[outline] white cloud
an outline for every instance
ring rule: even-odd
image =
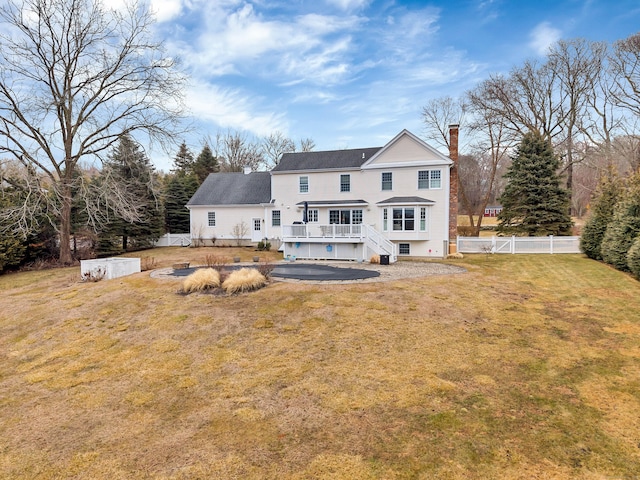
[[[340,17],[311,14],[295,16],[286,21],[281,19],[263,19],[250,3],[224,10],[218,5],[208,7],[200,13],[204,20],[195,38],[171,45],[195,75],[213,77],[231,74],[237,74],[260,78],[278,78],[283,82],[311,81],[320,84],[328,79],[335,79],[347,73],[346,63],[350,46],[348,34],[358,27],[360,20],[356,17]]]
[[[332,5],[341,9],[345,11],[351,11],[356,9],[360,9],[366,7],[369,3],[370,0],[326,0],[327,4]]]
[[[150,4],[151,10],[154,14],[158,22],[163,22],[171,20],[178,16],[181,12],[182,8],[182,4],[181,0],[151,0]]]
[[[532,49],[539,55],[546,55],[550,47],[555,43],[561,39],[562,34],[560,30],[552,27],[549,22],[543,22],[536,26],[530,34],[531,40],[529,44]]]
[[[271,111],[267,112],[261,110],[258,104],[260,100],[253,100],[238,90],[221,88],[215,85],[203,83],[194,83],[187,89],[185,101],[189,115],[201,121],[213,123],[221,128],[228,128],[250,132],[257,136],[264,136],[276,130],[285,132],[289,129],[282,115],[277,115]]]

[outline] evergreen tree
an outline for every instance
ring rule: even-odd
[[[205,145],[193,164],[193,172],[197,179],[199,185],[203,183],[207,176],[211,173],[216,173],[220,171],[220,167],[218,159],[213,154],[209,146]]]
[[[636,173],[633,177],[629,178],[628,182],[619,202],[615,205],[613,219],[608,225],[603,238],[601,246],[602,260],[607,263],[622,271],[630,271],[627,255],[633,245],[636,238],[640,233],[640,173]]]
[[[180,146],[173,163],[174,163],[174,167],[173,172],[179,174],[190,175],[194,173],[194,167],[195,161],[192,153],[187,146],[184,141]]]
[[[196,161],[194,161],[192,153],[183,141],[174,160],[174,168],[171,174],[165,178],[164,187],[164,197],[165,227],[167,232],[172,233],[190,233],[190,215],[189,210],[185,206],[196,191],[199,185],[198,178],[196,175]],[[204,154],[200,153],[199,159]],[[203,166],[205,161],[203,158]]]
[[[631,272],[636,278],[640,280],[640,234],[635,239],[632,245],[627,254],[627,264]]]
[[[112,175],[125,187],[127,194],[136,199],[137,209],[135,221],[123,217],[122,213],[112,209],[109,213],[110,219],[104,226],[100,233],[99,249],[105,253],[114,251],[148,247],[163,234],[163,217],[156,194],[156,181],[154,169],[146,155],[141,151],[139,146],[130,136],[124,135],[105,163],[103,174]]]
[[[507,184],[500,199],[503,209],[498,218],[498,233],[532,236],[553,235],[568,235],[573,224],[569,214],[568,193],[563,189],[557,172],[560,165],[549,141],[536,132],[531,132],[524,135],[512,164],[505,176]]]
[[[165,179],[164,196],[165,224],[166,231],[170,233],[190,233],[190,215],[189,210],[185,206],[199,187],[195,176],[189,175],[171,174]]]
[[[580,248],[588,257],[597,260],[602,260],[601,245],[608,225],[612,220],[615,206],[622,192],[620,181],[611,169],[607,175],[602,178],[592,205],[590,216],[584,226],[580,241]]]

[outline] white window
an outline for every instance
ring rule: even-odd
[[[272,226],[280,226],[281,224],[281,214],[280,210],[273,210],[272,213]]]
[[[383,191],[388,190],[392,190],[392,172],[382,172],[381,177],[381,188]]]
[[[353,224],[353,225],[362,223],[363,213],[362,209],[354,210],[344,209],[346,210],[329,210],[329,224],[339,224],[346,225]]]
[[[216,225],[216,221],[215,212],[208,212],[208,226],[211,227],[215,227]]]
[[[393,208],[392,214],[393,216],[393,231],[414,231],[414,208]]]
[[[398,250],[399,255],[410,255],[410,244],[408,243],[401,243],[397,246],[399,247]]]
[[[426,207],[420,207],[420,231],[426,231]]]
[[[343,174],[341,175],[340,176],[340,192],[350,192],[350,174]]]
[[[389,209],[385,208],[383,210],[383,231],[388,231],[388,210]]]
[[[418,189],[441,189],[441,170],[423,170],[418,172]]]
[[[309,209],[308,212],[308,222],[318,222],[319,214],[319,210],[317,209]]]
[[[309,191],[309,180],[308,176],[300,176],[299,179],[299,192],[302,193],[308,193]]]

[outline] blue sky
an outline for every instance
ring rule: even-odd
[[[558,39],[582,38],[612,42],[640,31],[640,0],[437,1],[339,0],[150,0],[158,19],[157,34],[164,40],[169,54],[179,57],[190,81],[184,97],[195,129],[185,140],[197,155],[203,138],[228,129],[246,131],[249,135],[264,136],[277,130],[294,139],[313,138],[317,150],[382,146],[405,127],[419,136],[423,130],[419,112],[428,100],[446,95],[457,97],[493,73],[506,72],[530,58],[542,58],[548,46]],[[152,159],[159,169],[168,170],[172,159],[155,154]]]

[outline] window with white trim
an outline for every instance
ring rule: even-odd
[[[393,183],[392,180],[392,172],[382,172],[381,175],[381,188],[383,191],[388,190],[392,190]]]
[[[383,210],[383,231],[388,231],[388,210],[389,209],[385,208]]]
[[[281,226],[281,211],[279,210],[272,210],[272,226]]]
[[[393,231],[414,231],[414,223],[415,215],[414,208],[393,208],[392,212],[393,218]]]
[[[418,172],[418,189],[441,189],[441,170],[422,170]]]
[[[300,176],[299,179],[299,192],[302,193],[308,193],[309,191],[309,177],[307,176]]]
[[[420,207],[420,231],[426,231],[426,207]]]
[[[340,192],[349,192],[351,191],[350,186],[350,174],[341,174],[340,177]]]
[[[398,246],[398,251],[399,255],[410,255],[410,244],[408,243],[399,243]]]
[[[353,210],[347,209],[342,210],[329,210],[329,224],[338,224],[347,225],[351,224],[355,225],[357,224],[361,224],[363,219],[363,212],[361,209]]]
[[[317,209],[309,209],[308,212],[308,222],[318,222],[319,216],[319,210]]]
[[[216,221],[215,212],[211,211],[207,213],[208,221],[208,226],[211,227],[215,227],[216,225]]]

